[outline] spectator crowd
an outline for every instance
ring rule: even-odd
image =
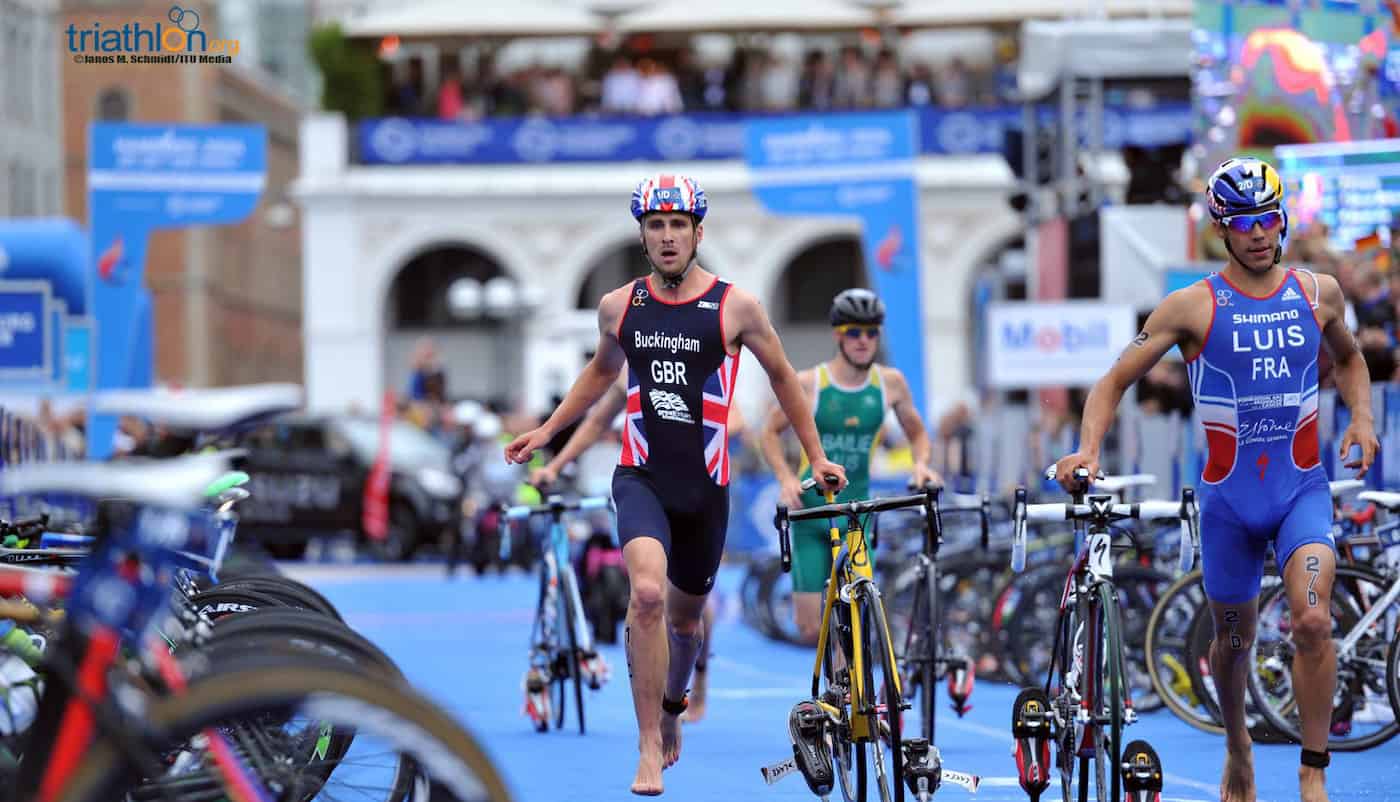
[[[999,51],[992,67],[978,68],[956,56],[937,66],[923,61],[902,61],[892,48],[872,52],[852,44],[835,52],[813,49],[797,60],[774,50],[739,50],[728,64],[700,64],[688,49],[670,55],[617,53],[608,58],[600,56],[597,69],[574,72],[555,66],[531,66],[500,74],[492,61],[484,59],[469,79],[456,56],[442,57],[435,81],[429,78],[420,57],[411,57],[391,74],[384,112],[389,115],[474,120],[492,116],[602,114],[647,116],[683,112],[769,112],[933,106],[952,108],[1001,103],[1014,83],[1014,61],[1010,48]]]

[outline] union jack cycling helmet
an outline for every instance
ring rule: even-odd
[[[631,200],[631,214],[639,221],[647,214],[657,212],[679,212],[691,214],[697,225],[704,219],[708,207],[706,195],[694,179],[680,174],[657,174],[643,179],[634,190]]]
[[[1279,172],[1267,163],[1255,157],[1230,158],[1219,165],[1206,182],[1206,200],[1211,216],[1217,220],[1232,215],[1251,212],[1275,205],[1282,207],[1285,191]]]

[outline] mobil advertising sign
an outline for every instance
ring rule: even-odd
[[[1007,302],[990,304],[987,308],[987,351],[985,355],[988,379],[993,388],[1000,389],[1091,385],[1099,379],[1133,338],[1136,316],[1131,306],[1107,304],[1093,301],[1072,302]]]

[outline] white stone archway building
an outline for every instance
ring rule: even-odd
[[[627,211],[630,194],[639,177],[664,167],[650,163],[381,167],[348,164],[347,127],[337,115],[306,118],[302,134],[302,175],[295,192],[303,211],[305,380],[309,406],[317,410],[375,409],[385,388],[402,389],[401,345],[390,360],[385,299],[397,273],[415,256],[436,247],[465,246],[486,255],[539,304],[514,330],[522,358],[513,396],[531,411],[545,407],[551,394],[565,390],[598,338],[594,314],[574,308],[589,269],[602,257],[637,240],[637,227]],[[923,324],[929,397],[934,409],[968,392],[972,380],[971,285],[979,268],[1024,234],[1023,222],[1005,201],[1014,179],[1000,155],[960,157],[922,157],[915,162],[921,202]],[[711,208],[700,253],[706,267],[754,293],[770,307],[781,276],[792,259],[812,244],[837,236],[859,236],[858,223],[837,219],[778,218],[766,212],[752,194],[747,168],[737,160],[664,164],[665,170],[690,174],[707,190]],[[739,403],[750,413],[767,403],[766,387],[757,364],[747,360],[740,372]]]

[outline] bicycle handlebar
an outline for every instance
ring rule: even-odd
[[[1084,503],[1027,504],[1026,488],[1017,488],[1013,510],[1012,570],[1019,573],[1024,570],[1026,557],[1026,522],[1090,521],[1102,525],[1125,519],[1149,520],[1180,519],[1182,538],[1180,546],[1179,568],[1183,574],[1191,570],[1199,540],[1198,513],[1193,488],[1183,488],[1180,501],[1148,501],[1133,503],[1113,503],[1110,496],[1092,496]]]
[[[511,539],[509,535],[509,521],[529,518],[535,515],[556,514],[561,515],[566,512],[591,511],[610,507],[612,501],[610,497],[599,496],[587,497],[566,501],[560,496],[550,496],[544,504],[507,506],[502,504],[497,505],[500,515],[497,528],[500,539],[499,555],[502,562],[509,561],[511,550]]]

